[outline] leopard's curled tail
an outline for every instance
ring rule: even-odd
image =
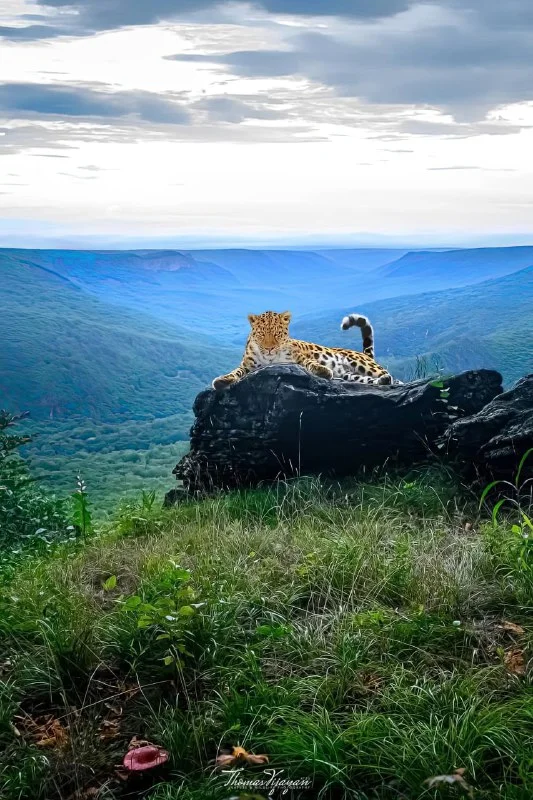
[[[363,341],[363,352],[374,360],[374,333],[372,325],[367,317],[357,313],[353,313],[344,317],[341,324],[341,329],[346,330],[354,326],[359,327],[360,328]]]

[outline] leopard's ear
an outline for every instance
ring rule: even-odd
[[[249,314],[248,317],[249,324],[253,326],[253,324],[257,318],[257,316],[253,314]]]
[[[284,311],[286,312],[282,312],[281,316],[283,320],[284,321],[288,323],[290,322],[292,317],[292,313],[289,311]]]

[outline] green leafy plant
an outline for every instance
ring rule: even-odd
[[[204,603],[196,603],[196,593],[190,584],[191,580],[190,572],[171,561],[172,571],[171,584],[166,591],[148,602],[139,594],[130,596],[121,601],[124,610],[133,613],[137,620],[137,628],[144,630],[149,634],[154,643],[164,643],[164,650],[161,656],[165,666],[175,665],[178,669],[184,665],[183,657],[191,655],[185,646],[185,633],[189,625],[190,619]]]
[[[142,510],[148,512],[152,510],[154,506],[156,498],[156,490],[142,490],[141,494],[141,498],[140,505]]]
[[[72,513],[73,521],[81,535],[84,539],[93,530],[92,523],[92,517],[89,498],[86,489],[86,485],[81,476],[77,475],[77,488],[72,495],[72,503],[73,509]]]
[[[102,587],[106,592],[111,591],[115,589],[117,585],[117,579],[116,575],[111,575],[110,577],[103,582]]]

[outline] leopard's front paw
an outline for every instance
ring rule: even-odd
[[[221,391],[225,389],[235,382],[237,380],[233,377],[228,375],[224,375],[216,378],[212,381],[212,388],[216,391]]]
[[[313,372],[317,377],[321,377],[327,379],[333,379],[333,373],[331,369],[322,365],[318,364],[313,366]]]

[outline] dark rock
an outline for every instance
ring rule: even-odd
[[[521,459],[529,449],[533,448],[533,373],[521,379],[511,390],[499,395],[478,412],[464,419],[459,419],[449,426],[444,438],[448,453],[466,463],[470,463],[483,475],[497,479],[514,480]],[[533,453],[525,462],[519,483],[533,478]]]
[[[175,468],[174,473],[189,492],[248,485],[301,474],[345,475],[387,463],[413,463],[427,458],[436,442],[450,424],[450,415],[475,414],[501,392],[501,377],[497,372],[485,370],[467,372],[446,380],[444,384],[433,381],[420,381],[398,386],[367,386],[341,381],[330,381],[315,377],[298,366],[263,367],[221,393],[209,389],[199,394],[193,407],[196,419],[191,432],[191,449]]]
[[[165,507],[169,507],[173,506],[190,499],[190,496],[186,489],[182,486],[179,486],[175,488],[168,491],[165,495],[163,505]]]

